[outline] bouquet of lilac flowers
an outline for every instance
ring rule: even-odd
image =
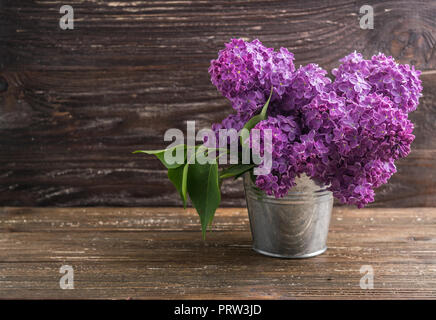
[[[409,154],[411,144],[414,139],[412,122],[408,118],[408,112],[416,109],[422,89],[419,71],[408,65],[397,64],[393,58],[380,53],[369,60],[364,60],[361,54],[354,52],[340,60],[341,65],[332,71],[333,81],[327,77],[327,72],[314,63],[296,69],[293,63],[294,57],[285,47],[276,52],[271,48],[266,48],[258,39],[250,42],[234,38],[219,54],[218,59],[212,61],[209,70],[213,84],[231,103],[236,112],[230,115],[219,124],[214,124],[213,128],[219,139],[219,128],[240,130],[248,120],[258,113],[273,89],[267,117],[255,125],[261,132],[267,129],[273,130],[272,171],[266,175],[258,175],[255,179],[255,184],[267,194],[282,197],[293,187],[295,178],[304,173],[319,183],[328,185],[334,196],[342,202],[356,205],[360,208],[374,200],[374,189],[387,182],[396,170],[394,161]]]
[[[168,170],[168,177],[179,192],[185,206],[189,196],[200,217],[203,234],[211,223],[221,199],[220,188],[223,179],[240,176],[265,164],[250,159],[249,163],[239,162],[243,150],[247,148],[261,155],[268,150],[270,166],[267,173],[252,175],[256,185],[267,194],[279,198],[285,196],[295,184],[295,179],[303,173],[319,184],[326,185],[341,202],[361,207],[374,200],[374,189],[385,183],[396,171],[394,161],[409,154],[411,144],[414,139],[412,122],[408,118],[408,113],[417,108],[422,89],[419,71],[408,65],[397,64],[393,58],[380,53],[367,61],[356,51],[343,58],[339,67],[332,70],[333,81],[327,76],[327,72],[314,63],[296,69],[294,65],[294,55],[284,48],[277,51],[266,47],[258,40],[248,42],[241,39],[233,39],[220,51],[217,59],[211,61],[209,71],[213,85],[230,101],[235,112],[218,124],[213,125],[211,135],[204,137],[204,144],[200,146],[178,145],[163,150],[135,151],[157,156]],[[238,163],[219,171],[216,161],[196,163],[191,160],[200,155],[212,156],[213,161],[236,145]],[[220,132],[233,130],[239,134],[220,137]],[[170,161],[174,152],[181,155],[180,161]],[[218,148],[211,141],[224,141],[224,148]],[[269,134],[271,139],[264,138]]]

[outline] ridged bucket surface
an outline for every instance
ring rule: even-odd
[[[333,203],[332,193],[324,186],[319,186],[315,182],[305,175],[296,180],[297,185],[291,189],[285,197],[277,199],[273,196],[269,196],[255,186],[251,176],[248,172],[244,177],[244,184],[253,242],[253,249],[262,254],[275,257],[286,258],[306,258],[315,256],[324,252],[327,248],[326,244]]]

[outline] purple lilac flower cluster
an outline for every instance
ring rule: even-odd
[[[326,87],[332,82],[327,76],[327,71],[326,71],[315,64],[309,64],[301,67],[291,76],[291,84],[285,88],[282,98],[271,110],[271,114],[281,114],[299,116],[300,108],[310,102],[315,96],[324,91]]]
[[[267,175],[261,175],[256,178],[256,185],[270,195],[274,195],[277,197],[282,197],[287,194],[290,188],[295,185],[294,180],[297,174],[301,173],[301,158],[298,153],[294,151],[296,139],[300,137],[301,133],[298,123],[294,120],[293,116],[287,116],[277,115],[279,116],[269,118],[258,123],[256,127],[259,131],[259,135],[255,136],[254,134],[250,136],[250,147],[263,157],[264,152],[270,152],[272,161],[271,166],[271,172]],[[265,143],[265,130],[271,130],[272,140],[270,144]]]
[[[260,110],[270,94],[271,86],[273,91],[267,119],[257,124],[255,128],[260,130],[260,137],[251,136],[250,147],[272,152],[272,169],[269,174],[256,176],[256,185],[270,195],[283,197],[294,184],[294,179],[301,174],[306,174],[318,182],[328,185],[336,198],[343,202],[361,207],[374,200],[374,189],[387,182],[396,170],[394,161],[408,155],[413,139],[413,125],[407,114],[417,108],[422,89],[419,71],[408,65],[397,64],[393,58],[380,53],[369,60],[364,60],[361,54],[354,52],[340,60],[340,66],[332,70],[333,82],[327,76],[327,72],[314,63],[295,69],[293,62],[293,54],[282,47],[277,53],[274,49],[264,47],[260,41],[247,42],[240,39],[233,39],[212,63],[209,70],[213,83],[223,95],[229,99],[237,113],[229,116],[220,124],[212,125],[216,133],[222,128],[240,130],[248,120]],[[273,145],[264,145],[263,132],[268,129],[273,131]]]
[[[248,113],[258,110],[266,101],[272,86],[277,88],[274,99],[279,99],[283,91],[282,87],[290,85],[291,81],[291,77],[295,69],[293,62],[295,56],[286,49],[282,47],[277,53],[271,48],[267,48],[258,40],[247,42],[241,39],[233,39],[230,43],[226,44],[226,48],[220,51],[218,59],[212,61],[209,70],[212,82],[223,95],[230,100],[234,109],[239,112]]]
[[[342,64],[337,68],[332,70],[332,74],[336,77],[332,88],[341,95],[358,101],[364,96],[369,93],[377,93],[387,97],[391,100],[395,107],[400,109],[404,112],[414,111],[418,105],[422,89],[421,81],[419,79],[420,71],[416,70],[408,65],[397,64],[392,57],[386,57],[383,53],[373,56],[371,60],[365,60],[360,53],[355,52],[339,60]]]
[[[354,204],[361,207],[370,202],[374,201],[374,189],[385,183],[396,171],[394,161],[399,158],[407,155],[410,151],[410,145],[414,138],[412,134],[413,125],[407,118],[407,114],[395,107],[388,97],[373,93],[362,98],[359,103],[337,95],[335,91],[329,91],[321,94],[314,98],[310,104],[303,106],[303,125],[310,128],[316,132],[312,140],[321,147],[315,149],[307,160],[305,173],[317,180],[330,185],[330,189],[338,199],[345,203]]]

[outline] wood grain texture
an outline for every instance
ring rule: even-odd
[[[373,206],[436,206],[436,56],[435,52],[436,8],[435,1],[253,1],[86,1],[72,0],[67,2],[75,8],[75,30],[59,29],[59,9],[65,1],[49,0],[33,1],[1,0],[0,5],[0,77],[4,79],[0,96],[0,204],[16,206],[111,206],[180,205],[177,194],[168,181],[159,163],[151,157],[130,154],[132,150],[164,147],[163,134],[167,128],[185,129],[187,120],[195,120],[198,128],[208,127],[226,116],[231,109],[210,82],[207,70],[210,61],[231,37],[258,38],[271,47],[285,46],[295,53],[297,65],[315,62],[328,69],[337,65],[339,58],[354,50],[360,50],[367,57],[380,51],[393,55],[401,62],[414,64],[423,71],[424,96],[419,109],[410,116],[416,124],[416,138],[411,155],[398,163],[398,171],[389,184],[380,189]],[[223,205],[243,206],[242,183],[225,183],[223,190]],[[359,8],[364,4],[374,5],[375,25],[373,30],[359,29]]]
[[[306,299],[313,298],[340,299],[436,299],[436,208],[384,209],[356,209],[336,208],[333,213],[326,253],[315,258],[296,260],[277,259],[260,255],[251,250],[251,240],[246,209],[237,208],[220,209],[217,213],[212,232],[208,232],[206,242],[201,239],[201,229],[195,211],[172,208],[9,208],[0,208],[0,298],[43,298],[192,299]],[[60,290],[59,285],[61,265],[71,265],[74,269],[75,290]],[[374,270],[374,290],[362,290],[359,285],[362,265],[371,265]]]

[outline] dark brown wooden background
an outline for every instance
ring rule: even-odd
[[[387,185],[379,189],[375,206],[436,206],[436,1],[264,1],[162,1],[44,0],[38,1],[0,0],[0,130],[0,205],[40,206],[119,205],[180,205],[179,201],[158,161],[153,158],[129,154],[135,149],[164,147],[163,134],[168,127],[185,128],[186,120],[196,120],[198,127],[208,127],[211,123],[223,119],[231,109],[210,82],[207,70],[210,61],[231,37],[259,38],[265,45],[277,48],[283,46],[295,53],[297,65],[315,62],[328,69],[337,65],[339,58],[354,50],[360,51],[367,57],[379,51],[392,55],[403,63],[411,63],[423,71],[424,95],[418,110],[410,116],[416,124],[416,137],[410,157],[398,162],[398,172]],[[241,182],[224,184],[223,204],[228,205],[244,205]],[[59,8],[66,3],[75,8],[75,30],[59,29]],[[373,30],[361,30],[359,26],[359,8],[366,3],[374,6],[375,25]]]

